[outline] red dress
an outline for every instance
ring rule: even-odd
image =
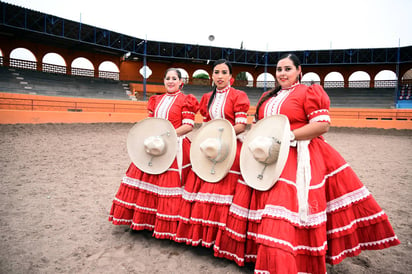
[[[175,241],[182,242],[196,246],[200,244],[206,247],[214,246],[215,256],[227,258],[236,261],[239,265],[243,265],[246,239],[247,220],[251,189],[244,183],[240,173],[239,159],[241,144],[238,140],[236,158],[228,174],[220,181],[216,183],[210,183],[201,179],[191,170],[188,175],[183,194],[181,213],[181,219]],[[209,111],[207,107],[212,91],[202,97],[200,104],[200,112],[205,122],[218,118],[226,119],[233,124],[247,124],[247,114],[250,104],[247,94],[242,91],[229,87],[220,91],[218,90]]]
[[[298,147],[302,148],[298,154],[298,148],[291,146],[286,165],[279,179],[269,191],[253,190],[249,214],[247,249],[248,256],[256,260],[255,273],[326,273],[326,263],[337,264],[349,256],[355,256],[365,249],[383,249],[400,243],[395,235],[386,215],[354,172],[337,151],[333,148],[320,136],[308,142],[305,150],[309,152],[310,160],[306,160],[310,177],[306,185],[301,183],[300,177],[297,173],[298,165],[302,166],[305,142],[298,141]],[[314,122],[330,122],[329,109],[330,99],[320,85],[308,86],[298,84],[289,89],[280,91],[278,95],[266,101],[259,110],[259,118],[277,114],[283,114],[288,116],[292,130]]]
[[[191,166],[189,157],[190,147],[190,143],[188,138],[179,138],[181,145],[179,150],[182,156],[181,175],[179,171],[179,166],[176,158],[172,164],[166,172],[156,175],[145,173],[137,168],[133,163],[131,163],[123,179],[113,202],[109,218],[115,225],[128,225],[135,230],[152,230],[155,238],[161,238],[174,239],[179,219],[179,210],[181,202],[182,188],[182,182],[181,178],[185,178]],[[150,97],[148,104],[149,117],[163,118],[169,120],[176,129],[183,124],[194,125],[194,119],[199,107],[197,99],[192,94],[186,95],[179,91],[172,94],[167,93],[163,95],[159,95]]]

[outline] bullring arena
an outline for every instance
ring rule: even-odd
[[[143,61],[116,60],[121,69],[114,79],[104,79],[95,72],[90,76],[53,73],[42,70],[43,66],[29,61],[10,59],[6,53],[22,45],[35,45],[28,35],[14,38],[5,44],[5,37],[1,36],[2,63],[0,75],[0,221],[1,246],[0,251],[0,273],[253,273],[253,264],[241,268],[231,261],[214,257],[210,249],[192,247],[166,240],[155,240],[149,232],[135,232],[126,227],[112,225],[108,220],[111,203],[130,161],[126,149],[127,134],[134,123],[146,117],[147,96],[163,92],[161,76],[168,64],[153,63],[154,79],[161,78],[147,83],[136,75],[129,76],[138,80],[126,79],[128,67],[141,66]],[[328,267],[328,273],[411,273],[412,232],[411,203],[412,153],[412,108],[400,107],[396,104],[408,106],[410,102],[399,96],[407,96],[410,79],[403,79],[397,88],[390,87],[378,88],[350,87],[348,82],[342,83],[343,87],[325,89],[330,92],[332,127],[324,138],[337,149],[352,167],[386,213],[401,244],[384,250],[362,252],[359,256],[346,259],[337,266]],[[248,120],[250,124],[257,99],[262,90],[255,81],[252,87],[237,86],[249,92],[252,104]],[[190,78],[184,90],[199,97],[211,87],[194,84]],[[46,53],[53,45],[40,43],[31,49],[44,48]],[[404,75],[409,75],[412,62],[412,57],[406,62]],[[13,33],[13,27],[0,25],[2,31]],[[369,94],[374,91],[380,93],[379,99]],[[346,91],[347,104],[342,97],[341,91]],[[183,61],[172,65],[184,67]],[[201,123],[201,117],[197,114],[196,121]],[[402,95],[402,87],[407,87]],[[188,65],[196,67],[197,63]],[[78,55],[85,53],[79,50]]]

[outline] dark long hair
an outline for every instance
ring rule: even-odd
[[[212,73],[213,74],[214,69],[217,65],[222,64],[226,64],[228,66],[230,74],[232,74],[232,66],[229,61],[228,61],[225,59],[218,59],[220,60],[216,60],[213,64]],[[213,101],[216,95],[216,85],[214,85],[213,91],[211,97],[209,98],[208,105],[208,109],[210,109],[211,104]]]
[[[277,82],[276,78],[275,77],[276,83],[275,88],[272,89],[263,97],[261,99],[258,103],[256,107],[255,118],[256,123],[258,120],[259,109],[263,103],[278,93],[281,89],[281,87]],[[283,59],[288,58],[292,61],[296,68],[297,68],[302,65],[301,64],[299,58],[294,54],[290,53],[282,55],[279,59],[278,62]],[[300,74],[298,80],[300,81]]]

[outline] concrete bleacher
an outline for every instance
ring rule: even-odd
[[[185,85],[182,91],[186,94],[193,94],[200,102],[202,95],[212,90],[213,89],[209,86],[195,85]]]
[[[405,84],[400,86],[398,101],[397,100],[396,108],[405,109],[412,109],[412,84]]]
[[[381,109],[394,108],[395,106],[395,100],[396,92],[394,88],[326,88],[325,90],[329,96],[331,103],[331,108],[383,108]]]
[[[202,95],[212,90],[212,87],[208,86],[196,85],[185,85],[183,89],[183,91],[187,94],[192,94],[200,101]],[[238,87],[234,86],[234,88],[241,90],[246,92],[252,105],[256,105],[263,92],[263,88],[243,87]]]
[[[369,88],[331,88],[329,89],[325,89],[330,98],[332,108],[381,108],[385,109],[394,108],[394,102],[395,90],[392,88],[377,88],[373,89]],[[256,105],[264,90],[263,88],[245,87],[234,87],[246,92],[252,105]],[[199,101],[203,94],[210,91],[212,87],[204,86],[187,85],[184,88],[185,93],[192,93]]]
[[[109,79],[85,77],[79,76],[73,76],[61,74],[48,73],[24,69],[4,67],[0,66],[0,91],[5,92],[55,96],[89,98],[130,100],[126,92],[128,88],[128,83],[126,82]]]
[[[109,79],[73,76],[62,74],[55,74],[23,69],[6,67],[0,66],[0,92],[5,92],[31,94],[54,96],[87,98],[108,99],[125,100],[136,99],[136,97],[131,98],[128,94],[129,82]],[[395,108],[395,88],[325,88],[331,100],[331,108],[375,108],[386,109]],[[188,94],[193,94],[199,101],[204,93],[211,91],[213,87],[198,85],[185,85],[183,91]],[[256,105],[264,90],[263,88],[249,87],[235,87],[236,88],[245,91],[248,96],[252,106]]]

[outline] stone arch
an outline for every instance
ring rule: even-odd
[[[210,84],[210,80],[211,78],[209,74],[206,70],[202,69],[198,69],[194,71],[192,77],[192,83],[195,85],[208,85]],[[206,79],[199,79],[194,77],[200,74],[204,74],[208,76],[210,78]]]
[[[29,69],[36,70],[37,68],[37,59],[33,52],[29,50],[26,48],[14,48],[10,53],[10,67],[15,67]]]
[[[402,82],[406,82],[412,84],[412,68],[411,68],[405,72],[402,76],[401,78]]]
[[[94,67],[92,62],[86,58],[82,57],[78,57],[72,61],[71,66],[71,74],[73,75],[86,76],[90,77],[94,77]]]
[[[102,62],[101,62],[98,68],[99,70],[104,71],[115,72],[119,72],[119,68],[118,67],[114,62],[110,61],[104,61]]]
[[[105,78],[110,79],[119,80],[119,73],[120,71],[118,67],[114,62],[110,61],[102,61],[98,67],[98,74],[99,78]]]
[[[176,68],[180,71],[182,79],[184,84],[188,84],[189,82],[189,75],[187,71],[183,68]]]
[[[333,72],[329,72],[325,77],[324,82],[324,88],[343,88],[344,86],[344,79],[343,75],[339,72],[335,71],[331,71]]]
[[[309,72],[304,74],[301,80],[301,83],[308,85],[315,84],[320,84],[320,77],[317,73],[311,72]]]
[[[194,71],[192,77],[197,75],[200,74],[207,74],[210,80],[211,78],[209,74],[206,70],[202,69],[198,69]]]
[[[59,54],[57,53],[51,52],[46,54],[45,54],[42,59],[42,71],[44,72],[48,72],[66,74],[67,70],[67,67],[66,62],[63,57]]]
[[[275,78],[273,75],[274,74],[269,73],[265,72],[267,73],[262,73],[258,75],[256,82],[256,87],[261,87],[274,88],[276,83]]]
[[[253,82],[254,80],[252,74],[246,71],[242,71],[238,73],[237,73],[235,77],[234,78],[235,80],[234,85],[237,86],[242,86],[253,87]]]
[[[371,78],[369,74],[367,72],[363,71],[356,71],[351,74],[348,79],[348,84],[349,88],[370,88]]]
[[[374,81],[375,80],[397,80],[396,73],[390,70],[383,70],[376,74]]]
[[[382,70],[376,74],[374,80],[373,78],[375,88],[388,87],[396,87],[397,85],[397,78],[396,73],[390,70]]]

